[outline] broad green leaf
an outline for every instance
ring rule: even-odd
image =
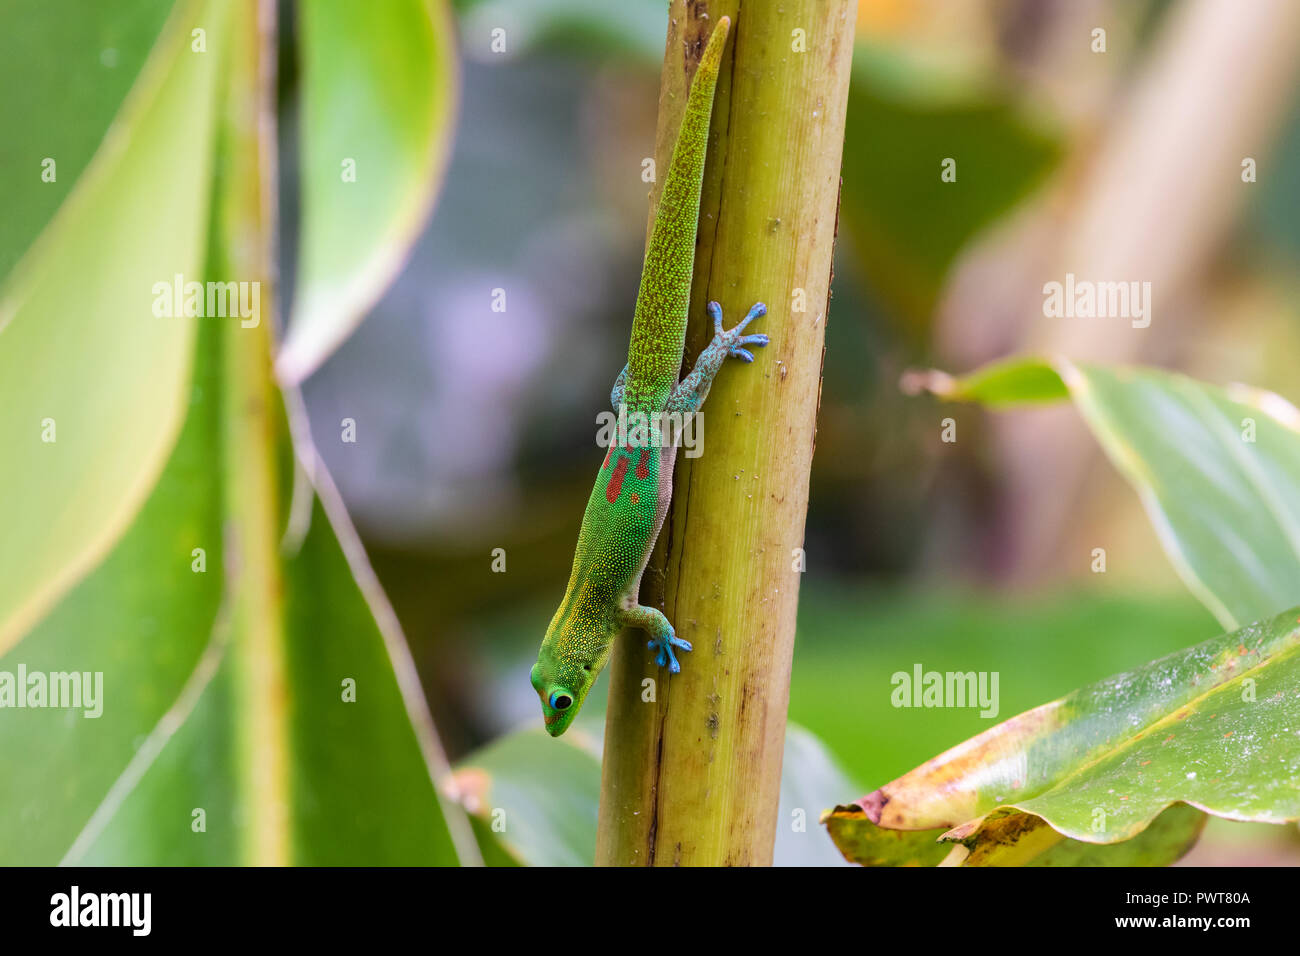
[[[103,563],[77,584],[21,643],[0,658],[0,674],[68,672],[102,674],[102,712],[98,718],[83,717],[84,710],[6,708],[0,712],[0,750],[6,765],[24,772],[0,774],[0,865],[50,865],[61,860],[109,790],[178,697],[211,639],[222,587],[221,487],[213,456],[219,437],[216,337],[210,326],[201,333],[188,416],[172,456],[139,516]]]
[[[585,866],[594,861],[601,775],[600,739],[572,731],[554,740],[538,727],[508,733],[465,758],[457,766],[450,790],[476,821],[476,830],[487,857],[498,848],[511,860],[526,865]],[[792,724],[787,731],[774,859],[776,866],[840,865],[843,861],[820,835],[814,817],[817,809],[850,784],[816,737]]]
[[[351,529],[346,529],[354,555],[348,558],[327,513],[318,502],[302,550],[286,563],[287,623],[290,673],[294,675],[290,718],[292,731],[295,862],[314,865],[455,864],[461,849],[473,848],[468,829],[456,805],[444,806],[435,782],[450,774],[423,703],[419,682],[391,609],[373,607],[356,578],[369,579],[371,573],[354,565],[364,557]],[[344,701],[345,681],[356,684],[356,703]],[[469,841],[458,850],[454,835]],[[377,615],[390,621],[386,628],[375,619]]]
[[[892,830],[947,830],[942,839],[962,842],[975,856],[997,841],[1008,810],[1038,816],[1060,834],[1086,843],[1111,844],[1136,837],[1165,809],[1180,802],[1229,819],[1281,823],[1300,819],[1300,668],[1300,609],[1293,609],[1087,687],[997,725],[857,801],[858,810],[835,814],[842,847],[871,842],[852,828],[874,824]]]
[[[289,666],[293,679],[288,690],[289,805],[282,810],[291,863],[306,865],[450,865],[463,858],[456,843],[470,834],[456,806],[443,809],[434,781],[438,760],[431,764],[409,717],[397,674],[410,662],[392,659],[384,636],[356,580],[328,518],[318,502],[303,547],[285,564]],[[248,712],[240,704],[240,664],[231,650],[240,639],[226,619],[217,624],[211,674],[196,673],[194,699],[178,701],[177,727],[160,726],[157,757],[126,779],[119,792],[113,792],[67,862],[95,865],[237,865],[250,862],[251,821],[260,813],[258,785],[241,762],[238,744]],[[346,701],[344,681],[355,681],[356,702]],[[203,832],[194,831],[197,809],[203,809]]]
[[[0,776],[0,863],[44,866],[61,861],[119,865],[229,865],[244,862],[256,797],[237,749],[250,713],[241,703],[234,621],[217,607],[224,586],[220,478],[218,335],[206,328],[200,342],[191,410],[174,454],[139,517],[105,562],[77,586],[21,645],[0,660],[0,672],[102,672],[102,717],[89,718],[69,709],[6,709],[0,725],[0,753],[25,772]],[[291,684],[288,697],[289,804],[285,817],[292,862],[310,864],[452,864],[459,858],[449,827],[466,829],[456,806],[443,811],[433,780],[445,772],[439,752],[428,753],[406,704],[414,674],[396,633],[385,635],[319,502],[302,546],[284,562],[286,637]],[[344,680],[355,681],[356,702],[344,701]],[[196,571],[195,547],[204,548],[202,571]],[[194,830],[201,809],[203,830]]]
[[[1058,381],[1075,403],[1114,464],[1136,488],[1172,562],[1191,590],[1228,629],[1300,603],[1300,430],[1297,410],[1279,397],[1245,389],[1229,391],[1175,374],[1149,369],[1112,369],[1064,361],[1014,360],[957,379],[937,374],[908,377],[909,384],[923,386],[946,398],[975,400],[1000,407],[1058,395],[1051,380]]]
[[[290,445],[289,419],[305,421],[297,394],[289,393],[286,407],[270,380],[270,325],[224,320],[220,326],[222,442],[214,449],[213,464],[223,475],[224,590],[210,645],[189,684],[82,832],[66,859],[94,863],[344,864],[444,864],[477,857],[467,823],[456,808],[444,812],[436,783],[447,771],[408,650],[327,474],[316,456],[306,424],[299,425]],[[270,266],[249,251],[266,247],[259,128],[256,123],[258,61],[247,45],[234,49],[224,105],[211,274],[259,277]],[[241,4],[236,32],[241,38],[256,37],[255,4]]]
[[[0,518],[7,546],[0,550],[0,654],[8,650],[77,580],[102,560],[136,515],[159,476],[177,438],[187,407],[196,319],[154,315],[155,284],[199,278],[204,260],[219,55],[190,53],[190,25],[205,23],[210,49],[219,50],[224,38],[225,5],[185,4],[177,10],[100,150],[70,197],[8,279],[0,303],[0,449],[21,467],[0,467]],[[34,175],[29,188],[42,188]]]
[[[314,0],[298,6],[302,88],[301,137],[301,242],[296,289],[288,331],[276,364],[283,379],[296,384],[316,369],[353,330],[400,269],[430,212],[449,157],[455,92],[454,28],[444,0],[390,0],[376,4],[359,4],[346,0]]]
[[[4,210],[4,230],[0,232],[0,278],[7,274],[66,198],[91,159],[157,39],[174,0],[116,0],[112,3],[86,3],[82,0],[9,0],[0,11],[0,89],[22,93],[0,97],[0,128],[6,131],[0,143],[0,209]]]
[[[552,739],[541,728],[529,728],[506,734],[465,758],[456,767],[451,790],[467,812],[475,816],[511,858],[527,865],[554,866],[590,866],[595,859],[596,823],[600,791],[600,741],[581,734]]]

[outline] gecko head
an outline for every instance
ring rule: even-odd
[[[543,656],[532,668],[531,677],[532,684],[541,701],[545,730],[554,738],[564,733],[576,717],[595,678],[594,669],[561,666],[559,662],[546,660]]]

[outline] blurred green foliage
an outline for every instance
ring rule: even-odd
[[[78,185],[37,241],[5,290],[0,358],[4,445],[17,451],[20,468],[0,469],[7,528],[0,621],[5,677],[25,668],[102,677],[101,713],[58,712],[39,701],[0,720],[0,750],[24,772],[0,775],[0,863],[17,864],[457,863],[477,857],[458,807],[442,805],[434,782],[447,771],[404,646],[370,578],[362,550],[308,443],[292,446],[280,394],[270,376],[273,303],[251,324],[236,314],[160,314],[150,303],[159,280],[266,283],[277,269],[257,251],[274,247],[259,200],[275,189],[264,181],[256,94],[257,4],[191,0],[175,11],[143,70],[138,67],[149,30],[134,21],[158,6],[102,5],[128,25],[89,31],[63,3],[26,11],[28,32],[68,30],[79,46],[73,72],[121,63],[110,43],[134,38],[116,94],[86,98],[85,139],[47,137],[36,115],[18,129],[22,144],[40,154],[52,144],[72,150],[56,181]],[[50,216],[59,197],[41,178],[41,162],[6,156],[6,181],[32,197],[31,216]],[[78,81],[42,75],[38,82],[59,92],[39,105],[72,126]],[[430,5],[407,4],[406,30],[432,32]],[[111,131],[85,171],[81,150],[100,136],[111,114]],[[396,83],[428,94],[428,74]]]
[[[86,3],[81,0],[7,0],[4,18],[6,29],[0,39],[0,87],[8,92],[0,100],[0,171],[0,209],[4,210],[4,229],[0,231],[0,278],[6,275],[43,228],[83,172],[136,77],[173,6],[173,0],[115,0],[111,3]],[[46,157],[57,159],[57,181],[34,188]]]
[[[860,42],[856,50],[845,133],[841,223],[853,242],[855,263],[882,301],[904,339],[915,349],[928,341],[929,321],[940,289],[956,254],[984,228],[1007,212],[1045,178],[1063,154],[1062,134],[1042,114],[1030,114],[1009,89],[987,82],[955,87],[947,76],[922,73],[885,49]],[[948,159],[956,179],[947,182],[942,175]]]

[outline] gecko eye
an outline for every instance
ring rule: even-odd
[[[556,691],[551,694],[550,701],[550,706],[557,711],[562,711],[566,710],[572,705],[573,701],[572,697],[565,692]]]

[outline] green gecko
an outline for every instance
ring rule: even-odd
[[[692,645],[677,636],[663,613],[638,601],[641,578],[669,507],[677,441],[661,444],[641,438],[610,445],[586,507],[566,593],[549,626],[530,678],[540,698],[546,730],[553,736],[563,734],[578,713],[592,684],[607,662],[616,635],[623,626],[644,629],[659,666],[681,671],[673,648],[688,652]],[[754,361],[746,346],[766,346],[766,335],[743,335],[746,326],[767,311],[759,302],[735,328],[724,331],[719,303],[708,303],[716,334],[685,379],[678,381],[684,351],[702,183],[715,87],[731,19],[722,16],[712,32],[695,74],[646,250],[626,366],[614,384],[610,399],[616,411],[623,405],[626,413],[693,415],[703,404],[714,378],[728,357]]]

